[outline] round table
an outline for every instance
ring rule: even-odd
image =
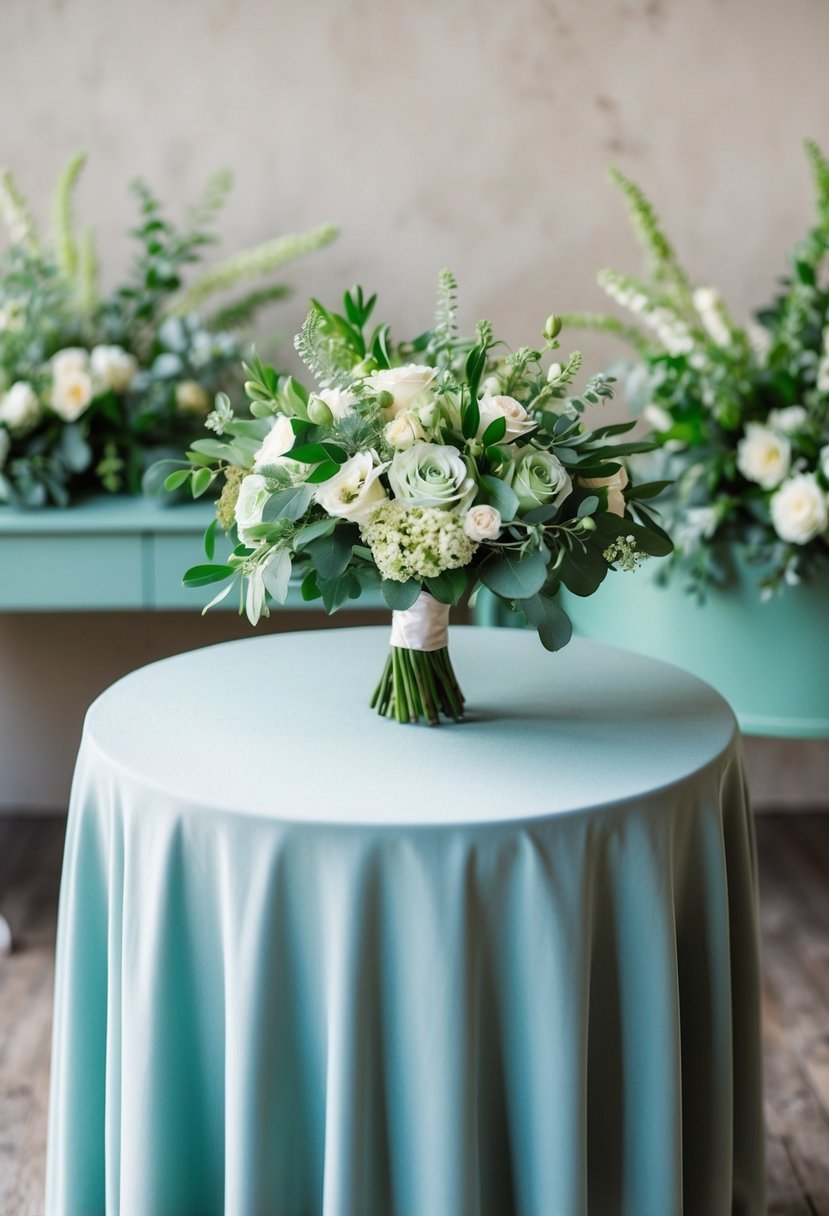
[[[735,724],[728,706],[705,683],[660,662],[580,640],[551,656],[528,631],[453,629],[450,651],[470,706],[469,721],[433,729],[381,720],[365,704],[386,656],[387,630],[357,629],[262,637],[196,651],[140,669],[103,693],[88,713],[72,796],[60,908],[47,1185],[47,1216],[552,1216],[760,1216],[764,1209],[755,852]]]

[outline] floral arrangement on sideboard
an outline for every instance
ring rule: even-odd
[[[610,298],[633,315],[632,325],[608,314],[570,314],[565,322],[615,334],[632,346],[637,358],[627,377],[630,401],[650,427],[658,447],[656,476],[675,481],[664,510],[677,547],[666,571],[679,571],[697,595],[727,578],[727,555],[736,548],[754,569],[762,597],[811,576],[829,557],[829,164],[814,141],[805,144],[814,180],[816,200],[816,223],[792,250],[789,273],[782,279],[775,299],[745,325],[738,324],[718,289],[693,284],[641,188],[617,171],[611,173],[627,202],[633,223],[648,258],[648,273],[642,280],[607,269],[598,280]]]
[[[152,190],[140,180],[132,186],[137,203],[136,252],[126,279],[111,291],[101,293],[94,239],[90,230],[75,231],[72,199],[86,159],[78,153],[61,173],[54,192],[49,240],[41,236],[31,210],[10,172],[0,173],[0,211],[10,240],[0,259],[0,502],[27,508],[67,504],[79,495],[103,491],[138,493],[146,467],[165,451],[174,452],[199,432],[218,392],[239,384],[240,336],[262,307],[283,298],[290,289],[267,278],[290,261],[331,242],[337,231],[329,224],[300,235],[275,238],[204,269],[187,284],[184,277],[216,239],[211,230],[231,187],[230,173],[218,172],[182,223],[173,223]]]
[[[401,721],[461,716],[464,702],[448,656],[446,627],[451,606],[485,588],[536,629],[543,645],[553,651],[568,643],[572,626],[557,597],[562,585],[582,596],[593,594],[611,569],[633,570],[646,554],[669,554],[672,544],[653,516],[650,501],[664,488],[661,482],[634,486],[628,479],[624,458],[653,446],[643,441],[618,442],[633,422],[588,428],[583,411],[612,397],[610,379],[593,375],[579,394],[574,388],[582,357],[554,358],[561,322],[549,316],[540,345],[510,350],[482,320],[471,338],[458,336],[456,281],[448,270],[441,275],[434,324],[414,340],[394,342],[389,324],[372,324],[376,300],[358,287],[345,294],[342,314],[315,301],[294,346],[311,375],[308,386],[253,357],[245,385],[253,418],[238,418],[226,395],[205,422],[212,435],[192,443],[187,460],[165,478],[171,492],[187,485],[196,497],[218,484],[217,517],[205,536],[208,562],[186,572],[185,585],[225,584],[208,608],[236,590],[240,607],[254,624],[267,613],[269,599],[284,604],[292,576],[301,581],[301,595],[333,612],[368,587],[378,587],[393,615],[392,648],[372,703],[381,713]],[[214,562],[216,524],[230,533],[235,547],[226,562]]]

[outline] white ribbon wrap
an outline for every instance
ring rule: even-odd
[[[390,646],[417,651],[430,652],[448,647],[448,629],[450,606],[439,602],[426,592],[421,592],[412,607],[406,610],[393,610]]]

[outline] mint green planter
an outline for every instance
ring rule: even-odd
[[[710,591],[702,606],[683,590],[681,579],[673,578],[665,588],[654,583],[660,564],[652,559],[637,574],[611,573],[594,596],[584,599],[562,592],[562,603],[573,620],[576,634],[675,663],[711,684],[729,701],[745,734],[798,738],[829,738],[829,569],[824,568],[812,581],[790,588],[766,603],[759,600],[757,567],[747,567],[736,554],[731,554],[731,578],[726,588]]]

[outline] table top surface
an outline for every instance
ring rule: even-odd
[[[207,808],[280,821],[372,826],[487,823],[524,820],[585,810],[642,797],[696,775],[728,750],[737,729],[730,709],[712,688],[677,668],[628,652],[577,639],[557,654],[545,652],[532,631],[462,627],[450,630],[450,654],[467,699],[468,719],[459,724],[405,726],[379,717],[367,704],[387,655],[388,629],[374,627],[265,636],[205,648],[149,665],[120,680],[97,699],[86,718],[85,744],[93,764],[111,765],[120,776],[196,811]]]

